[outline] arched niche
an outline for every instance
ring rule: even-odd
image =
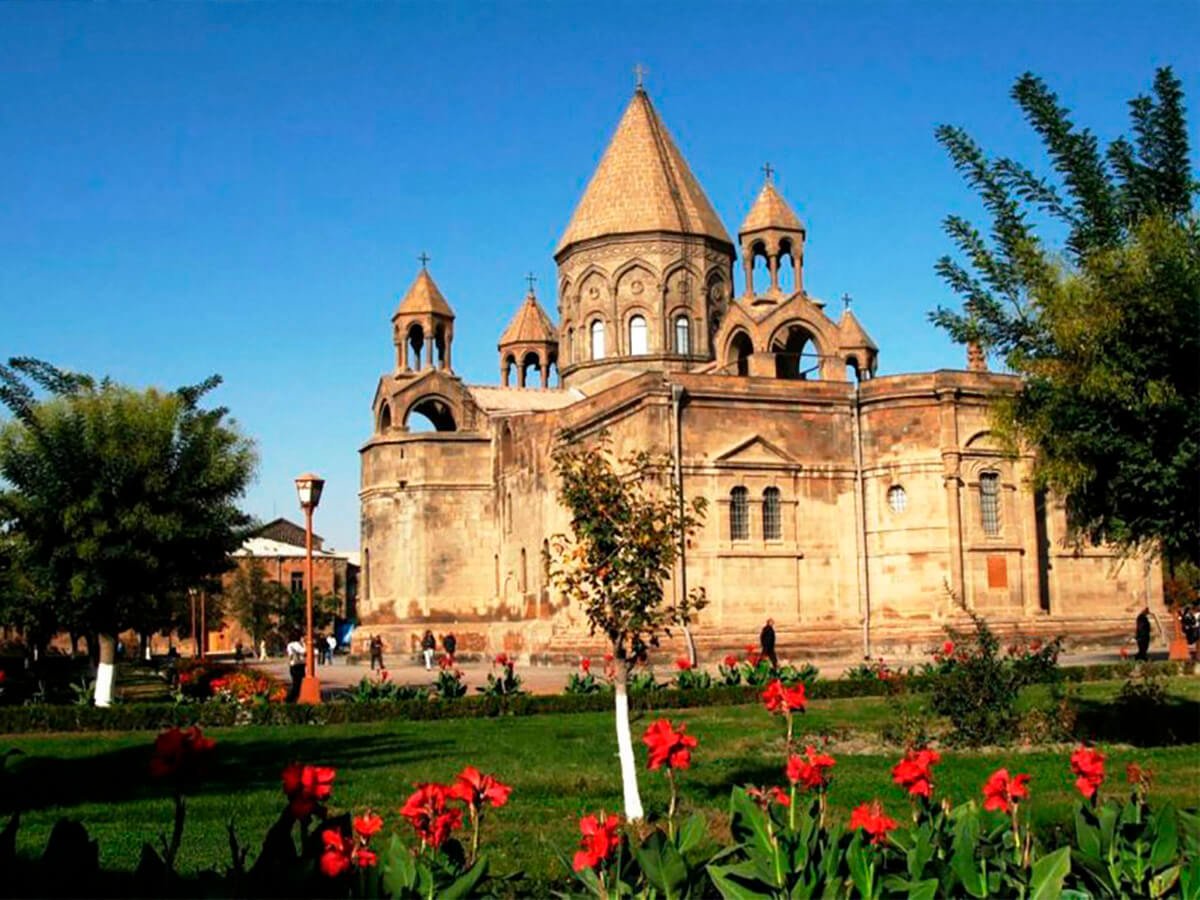
[[[730,338],[726,355],[726,365],[734,368],[738,376],[749,376],[749,361],[753,351],[753,343],[748,333],[738,328]]]
[[[768,347],[775,357],[777,378],[788,380],[816,380],[821,378],[822,355],[813,332],[805,323],[798,321],[790,321],[779,326],[772,335]]]
[[[378,418],[378,431],[382,433],[390,430],[392,426],[392,416],[390,402],[384,401],[380,407]]]
[[[411,369],[423,369],[422,355],[425,347],[426,337],[424,328],[418,323],[412,323],[408,329],[406,337],[410,353],[409,358]]]
[[[443,397],[436,395],[429,395],[420,398],[410,405],[405,415],[405,428],[413,432],[453,432],[457,430],[457,425],[452,404]]]

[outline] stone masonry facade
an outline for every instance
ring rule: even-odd
[[[546,555],[551,537],[569,527],[557,497],[550,452],[560,438],[590,442],[606,431],[618,455],[636,448],[667,456],[679,451],[685,495],[708,499],[708,516],[686,551],[686,583],[705,588],[710,600],[695,631],[700,647],[714,651],[753,643],[765,618],[774,618],[782,649],[793,655],[919,652],[964,618],[955,597],[1006,632],[1092,643],[1125,635],[1141,606],[1161,604],[1161,572],[1155,563],[1072,541],[1060,502],[1029,490],[1030,458],[1005,456],[989,431],[989,402],[1018,387],[1014,378],[989,372],[976,349],[966,370],[875,377],[879,349],[847,306],[836,319],[803,286],[805,228],[768,176],[734,244],[643,90],[636,91],[558,246],[557,327],[530,290],[499,342],[502,387],[465,384],[452,370],[453,310],[424,268],[392,318],[395,368],[380,379],[373,400],[374,433],[362,448],[360,623],[395,649],[411,649],[425,628],[455,632],[464,651],[569,654],[597,649],[581,616],[548,584]],[[740,252],[744,288],[736,293],[734,273]]]

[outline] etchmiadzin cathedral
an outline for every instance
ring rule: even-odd
[[[806,228],[767,174],[733,240],[643,88],[638,86],[558,243],[554,320],[531,289],[498,339],[499,385],[468,384],[455,374],[452,358],[456,319],[451,302],[423,267],[391,316],[392,363],[379,380],[372,401],[373,432],[361,449],[361,624],[396,649],[407,648],[428,627],[456,632],[462,650],[568,653],[594,647],[580,613],[550,586],[544,561],[549,537],[569,529],[558,500],[550,453],[561,432],[584,442],[607,430],[618,454],[638,447],[680,459],[684,493],[709,501],[706,523],[685,549],[686,585],[705,587],[709,601],[694,631],[702,649],[742,647],[772,616],[784,654],[919,652],[940,639],[943,625],[962,619],[956,596],[1002,631],[1087,641],[1127,634],[1137,609],[1161,603],[1161,572],[1155,563],[1070,540],[1061,503],[1028,487],[1029,458],[1006,457],[989,431],[988,400],[1016,388],[1015,377],[988,371],[982,353],[967,351],[965,368],[875,377],[880,349],[859,317],[807,292],[804,281]],[[414,419],[431,422],[436,430],[415,430]]]

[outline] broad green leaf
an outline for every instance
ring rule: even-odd
[[[1177,861],[1179,856],[1179,838],[1175,813],[1171,805],[1165,805],[1154,813],[1153,819],[1158,831],[1151,848],[1150,860],[1151,866],[1155,869],[1161,869]]]
[[[416,866],[412,855],[400,840],[397,835],[393,834],[381,856],[380,867],[384,892],[390,897],[398,898],[413,890],[416,882]]]
[[[1154,898],[1165,897],[1180,879],[1181,865],[1174,865],[1155,875],[1150,882],[1150,896]]]
[[[1071,868],[1070,847],[1063,847],[1034,861],[1030,881],[1030,900],[1057,900],[1061,898],[1063,883]]]
[[[747,862],[728,866],[708,865],[707,871],[714,885],[725,900],[755,900],[774,897],[774,892],[770,885],[762,882],[755,877],[753,868]]]
[[[686,886],[688,874],[687,867],[679,852],[662,831],[656,830],[650,834],[634,852],[636,858],[646,879],[669,900],[681,896]]]
[[[488,865],[488,859],[484,858],[477,861],[470,869],[449,885],[440,889],[438,893],[439,900],[461,900],[472,895],[475,889],[486,876]]]

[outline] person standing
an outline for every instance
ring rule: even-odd
[[[384,670],[383,651],[383,643],[381,638],[377,635],[372,635],[369,642],[370,662],[370,668],[373,672],[377,665],[380,670]]]
[[[298,700],[302,681],[305,675],[306,666],[305,661],[306,647],[302,638],[298,633],[294,633],[291,641],[287,644],[286,651],[292,683],[286,699],[287,703],[294,703]]]
[[[769,659],[773,670],[778,668],[778,662],[775,649],[776,641],[773,619],[769,617],[760,633],[760,644],[762,656]]]
[[[1193,607],[1189,606],[1184,609],[1181,618],[1181,626],[1184,638],[1188,646],[1188,654],[1190,659],[1195,659],[1198,639],[1200,639],[1200,622]]]
[[[1136,659],[1142,661],[1148,660],[1148,650],[1151,637],[1150,614],[1149,607],[1144,607],[1135,620],[1135,640],[1137,647]]]
[[[421,646],[425,667],[427,671],[431,671],[436,644],[436,640],[431,630],[427,629],[421,641]]]
[[[456,637],[452,632],[448,632],[442,639],[442,643],[444,651],[451,661],[454,661],[457,647]]]
[[[334,656],[337,644],[337,639],[331,631],[324,640],[327,664],[332,665],[334,660]]]

